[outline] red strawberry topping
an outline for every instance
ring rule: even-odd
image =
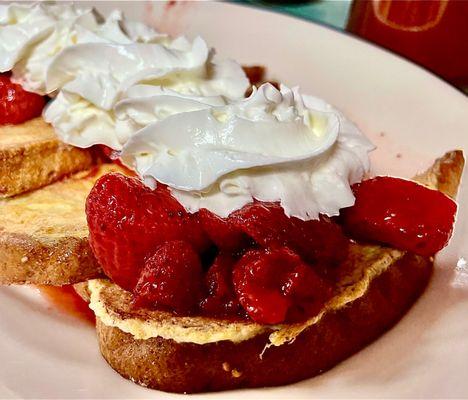
[[[124,289],[133,290],[146,258],[154,253],[158,247],[166,242],[176,240],[184,240],[188,242],[198,251],[204,250],[208,246],[208,241],[196,217],[187,213],[183,207],[174,199],[162,184],[154,191],[144,186],[138,179],[126,177],[120,174],[111,173],[102,177],[96,182],[87,199],[86,206],[86,211],[90,235],[90,245],[105,274]]]
[[[340,263],[347,255],[348,240],[334,221],[325,217],[310,221],[287,217],[279,204],[255,202],[223,219],[206,210],[191,215],[172,197],[166,186],[160,184],[155,191],[145,187],[140,180],[110,173],[98,180],[87,199],[86,209],[90,234],[90,244],[106,275],[123,288],[134,292],[136,306],[168,310],[183,314],[198,312],[206,315],[224,317],[249,317],[258,323],[269,324],[301,321],[317,314],[331,295],[331,288],[322,277],[324,272],[333,271],[329,267]],[[362,182],[353,186],[356,199],[355,205],[343,211],[341,219],[347,232],[354,238],[380,242],[427,256],[435,253],[445,245],[450,237],[456,210],[456,204],[443,194],[402,179],[381,177]]]
[[[287,217],[281,206],[275,203],[263,203],[257,202],[248,205],[235,212],[229,217],[229,221],[239,229],[244,231],[261,246],[265,248],[288,247],[294,250],[306,261],[310,263],[317,263],[329,265],[338,263],[346,257],[348,245],[348,240],[343,234],[340,227],[325,216],[318,220],[304,221],[294,217]]]
[[[320,310],[324,303],[331,296],[331,289],[326,282],[319,277],[314,271],[317,269],[303,263],[297,265],[293,270],[285,274],[284,282],[282,288],[283,294],[293,300],[293,305],[289,310],[286,318],[288,322],[305,320],[308,317],[316,315]]]
[[[20,85],[11,82],[9,74],[0,74],[0,125],[7,124],[18,124],[34,118],[40,116],[45,103],[44,97],[37,94],[25,91]]]
[[[240,249],[246,245],[248,241],[248,236],[240,229],[228,219],[219,217],[206,209],[201,209],[198,214],[203,228],[209,237],[220,249],[233,252]]]
[[[198,256],[188,242],[180,241],[168,241],[161,245],[151,257],[147,259],[136,286],[134,290],[135,302],[135,306],[141,306],[160,309],[167,309],[172,310],[178,313],[184,314],[193,312],[198,303],[202,289],[202,267]]]
[[[205,286],[208,292],[208,296],[201,302],[200,306],[203,313],[208,315],[225,316],[240,314],[241,308],[234,292],[232,280],[232,272],[235,262],[234,258],[230,254],[224,253],[220,253],[216,258],[207,272],[205,276]]]
[[[246,253],[235,266],[233,273],[234,287],[240,303],[250,317],[257,323],[274,324],[283,322],[291,317],[295,319],[300,317],[305,317],[313,315],[329,296],[329,291],[327,286],[314,272],[311,267],[305,264],[296,253],[286,248],[270,250],[252,250]]]
[[[414,182],[392,177],[378,177],[353,185],[353,191],[356,198],[355,205],[342,211],[344,227],[353,237],[364,240],[381,242],[403,250],[407,250],[425,256],[433,255],[446,245],[452,233],[454,220],[457,207],[454,201],[439,191],[429,189]]]

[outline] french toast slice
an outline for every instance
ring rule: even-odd
[[[37,190],[13,197],[0,200],[0,284],[39,284],[62,285],[83,281],[100,276],[100,268],[92,253],[87,240],[88,232],[85,211],[85,200],[95,181],[103,174],[114,171],[125,173],[124,169],[114,164],[102,164],[86,171],[80,172],[66,179]]]
[[[144,386],[170,392],[191,393],[239,388],[284,385],[320,374],[361,349],[393,326],[405,313],[425,289],[433,270],[432,258],[426,258],[402,251],[375,245],[356,244],[352,245],[346,262],[342,266],[335,295],[316,316],[303,323],[267,326],[245,321],[236,322],[200,317],[176,317],[170,313],[133,308],[131,294],[106,279],[89,280],[86,288],[80,287],[79,292],[88,299],[96,317],[96,327],[101,353],[111,367],[124,377]],[[432,168],[414,179],[455,198],[464,164],[462,151],[454,151],[437,160]]]
[[[86,149],[80,149],[60,142],[51,126],[44,121],[41,116],[34,119],[18,125],[10,125],[0,126],[0,197],[8,197],[39,188],[56,181],[67,175],[89,168],[96,161],[92,150]]]

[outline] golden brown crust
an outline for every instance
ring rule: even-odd
[[[464,156],[462,150],[457,150],[448,152],[436,160],[432,166],[425,172],[414,177],[413,179],[427,186],[440,191],[446,194],[453,199],[455,199],[457,194],[461,179],[465,164]]]
[[[114,164],[104,164],[100,166],[77,174],[67,179],[28,193],[11,198],[0,200],[0,284],[14,284],[25,283],[62,285],[94,278],[100,276],[100,268],[92,253],[87,241],[88,231],[84,207],[86,198],[95,181],[104,173],[122,169]]]
[[[59,141],[52,127],[40,117],[18,125],[12,125],[0,126],[0,198],[12,196],[41,187],[56,181],[67,175],[89,168],[95,162],[93,152],[87,149],[81,149],[64,144]]]
[[[282,385],[309,378],[327,370],[357,351],[386,331],[398,321],[423,291],[429,280],[432,270],[431,261],[413,255],[407,255],[374,280],[364,296],[337,312],[326,315],[319,323],[308,328],[291,343],[280,346],[271,346],[264,350],[269,341],[268,332],[238,344],[224,341],[202,345],[190,343],[180,343],[158,337],[145,340],[139,340],[115,327],[110,327],[97,320],[97,330],[100,348],[105,359],[119,374],[143,386],[166,391],[187,393],[224,390],[238,388]]]
[[[1,233],[0,238],[0,253],[4,255],[0,261],[0,284],[6,285],[11,284],[40,284],[60,286],[99,277],[102,272],[92,253],[86,238],[67,237],[50,242],[24,235]]]

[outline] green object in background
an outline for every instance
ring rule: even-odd
[[[233,2],[248,4],[258,7],[296,16],[305,19],[327,25],[340,29],[344,29],[346,25],[351,4],[351,0],[320,0],[298,1],[285,1],[249,0],[238,0]]]

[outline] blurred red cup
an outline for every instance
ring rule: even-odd
[[[347,27],[348,31],[393,51],[423,66],[461,89],[468,90],[468,1],[464,0],[354,0],[351,7]]]

